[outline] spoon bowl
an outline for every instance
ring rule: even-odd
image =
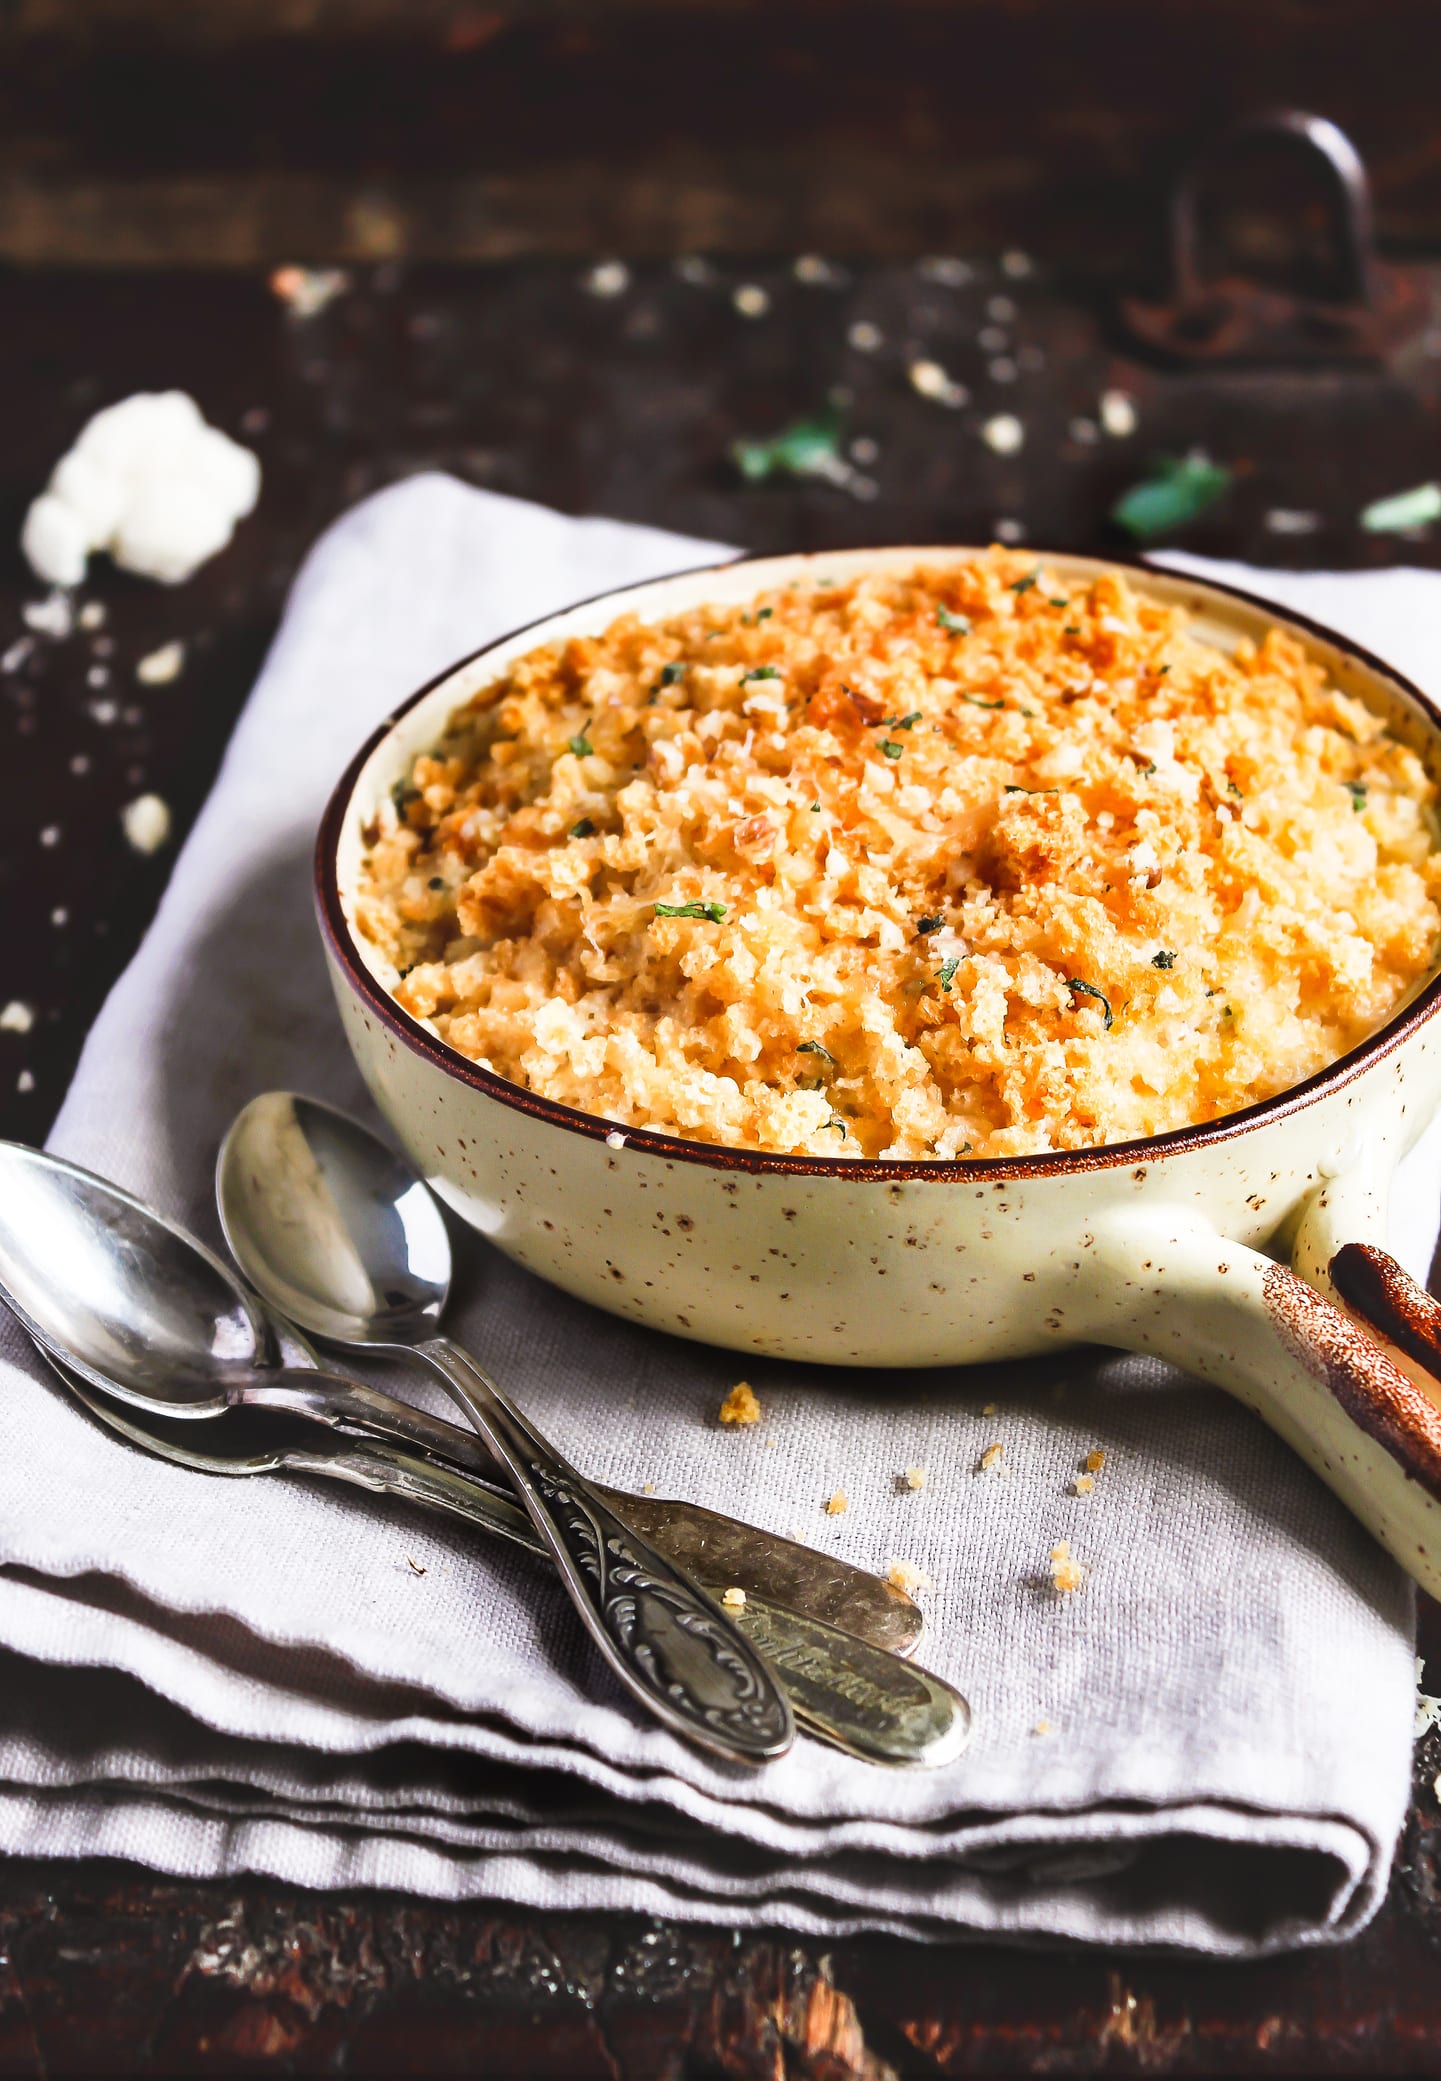
[[[0,1295],[38,1344],[70,1364],[91,1386],[117,1393],[156,1415],[211,1417],[228,1407],[231,1385],[266,1360],[269,1339],[261,1312],[222,1263],[194,1239],[114,1184],[44,1152],[16,1143],[0,1142]]]
[[[217,1199],[226,1242],[243,1274],[282,1313],[314,1335],[348,1346],[410,1344],[435,1333],[448,1297],[453,1269],[449,1237],[435,1199],[406,1163],[348,1115],[299,1094],[272,1092],[253,1100],[235,1120],[221,1147],[217,1168]]]

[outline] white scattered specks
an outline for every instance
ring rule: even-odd
[[[998,414],[988,419],[981,428],[982,440],[997,454],[1006,455],[1018,453],[1025,444],[1025,428],[1023,422],[1013,414]]]
[[[39,844],[45,849],[54,849],[60,842],[62,834],[60,825],[50,824],[40,830],[39,835]]]
[[[97,663],[87,669],[86,682],[90,687],[98,689],[103,687],[109,683],[110,675],[109,669],[105,664]]]
[[[969,401],[969,393],[965,386],[955,381],[944,367],[934,360],[919,359],[909,363],[908,376],[914,390],[923,397],[952,409],[959,409]]]
[[[147,654],[136,663],[135,676],[141,682],[148,685],[170,684],[181,673],[185,660],[185,645],[176,639]]]
[[[20,1072],[16,1081],[16,1091],[22,1094],[30,1094],[35,1088],[35,1079],[32,1072],[27,1069]]]
[[[858,320],[849,327],[847,334],[848,343],[855,351],[870,353],[877,351],[883,343],[884,336],[879,327],[870,321]]]
[[[107,618],[107,611],[104,603],[98,600],[92,600],[87,602],[80,608],[77,618],[78,626],[87,632],[97,630],[103,627]]]
[[[1077,416],[1070,421],[1068,430],[1070,438],[1079,445],[1087,446],[1096,444],[1100,436],[1100,431],[1096,421],[1082,416]]]
[[[630,271],[622,261],[612,259],[599,263],[590,269],[582,279],[582,288],[590,295],[604,299],[618,297],[628,289],[631,280]]]
[[[90,771],[91,761],[87,754],[80,753],[73,756],[69,763],[69,769],[72,774],[78,776],[84,776]]]
[[[917,271],[922,279],[949,288],[960,288],[973,278],[973,269],[966,261],[954,256],[927,256],[918,262]]]
[[[52,925],[57,928],[62,928],[69,922],[69,914],[67,909],[61,905],[52,910],[50,916]]]
[[[28,628],[39,634],[63,641],[72,633],[74,618],[73,604],[68,593],[56,587],[41,601],[24,603],[21,609],[22,617]]]
[[[1003,517],[996,520],[992,531],[997,540],[1006,544],[1015,544],[1025,540],[1026,530],[1024,522],[1012,517]]]
[[[1139,421],[1135,402],[1129,393],[1118,389],[1110,389],[1103,394],[1099,402],[1098,415],[1103,429],[1110,437],[1120,439],[1128,438],[1136,432]]]
[[[148,854],[156,851],[164,845],[170,833],[171,813],[165,801],[155,793],[147,793],[134,800],[122,811],[121,820],[127,842],[137,851]]]
[[[849,452],[853,461],[864,466],[873,465],[879,458],[879,444],[870,436],[860,436],[850,443]]]
[[[1283,536],[1304,536],[1317,532],[1321,525],[1320,515],[1314,512],[1292,509],[1272,509],[1265,514],[1264,525],[1268,531]]]
[[[114,700],[108,698],[87,702],[87,711],[95,721],[104,727],[114,722],[119,712],[118,705]]]
[[[34,1022],[33,1008],[26,1002],[19,1000],[10,1000],[0,1012],[0,1031],[27,1033],[32,1029]]]
[[[1009,343],[1009,333],[1003,328],[992,325],[982,328],[977,337],[977,343],[985,353],[994,354],[1005,349]]]
[[[611,1130],[605,1138],[606,1146],[611,1149],[617,1151],[623,1149],[626,1143],[626,1135],[618,1130]]]
[[[99,658],[109,657],[114,651],[114,639],[106,635],[95,636],[92,646],[93,654]]]
[[[350,276],[342,269],[315,269],[294,265],[287,265],[275,269],[270,278],[270,290],[298,320],[305,321],[315,317],[350,286]]]
[[[1017,363],[1012,357],[1001,356],[992,360],[988,365],[988,374],[993,382],[1007,384],[1015,381],[1018,373]]]
[[[718,279],[718,271],[710,261],[702,256],[690,255],[681,257],[675,262],[674,271],[679,278],[692,286],[702,287],[713,285]]]
[[[1009,296],[992,296],[986,303],[986,316],[997,325],[1011,325],[1018,315],[1017,306]]]
[[[34,640],[29,635],[19,638],[6,649],[0,657],[0,673],[14,674],[34,650]]]
[[[847,279],[845,272],[819,254],[808,253],[800,256],[794,261],[792,271],[796,280],[808,286],[841,286]]]
[[[1034,264],[1030,256],[1022,250],[1012,249],[1002,254],[1000,261],[1001,272],[1011,279],[1023,279],[1032,275],[1034,271]]]
[[[750,319],[757,319],[769,312],[771,300],[769,294],[760,284],[744,283],[736,287],[732,294],[732,303],[738,314]]]

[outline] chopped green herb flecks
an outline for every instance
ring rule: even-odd
[[[1039,568],[1019,580],[1010,584],[1007,589],[1018,595],[1022,595],[1035,587],[1038,582]]]
[[[730,456],[747,482],[761,482],[776,476],[824,476],[834,471],[840,459],[840,430],[838,418],[832,413],[797,421],[770,439],[740,439],[731,444]]]
[[[763,665],[754,668],[742,675],[740,684],[744,685],[754,681],[761,681],[779,679],[781,675],[777,667],[773,665]]]
[[[569,835],[573,838],[586,838],[594,834],[596,827],[593,821],[587,817],[583,817],[572,826]]]
[[[797,1044],[797,1052],[812,1054],[822,1059],[829,1068],[833,1071],[836,1067],[835,1059],[824,1045],[815,1041],[805,1041]]]
[[[880,742],[880,749],[884,757],[890,760],[895,760],[900,758],[905,747],[887,737]]]
[[[568,748],[571,753],[579,758],[593,755],[593,747],[588,740],[588,734],[589,724],[582,731],[568,740]]]
[[[1129,489],[1111,509],[1111,517],[1134,538],[1145,541],[1179,530],[1214,503],[1228,489],[1233,473],[1229,468],[1212,462],[1203,452],[1194,451],[1184,458],[1163,458],[1153,477]]]
[[[1065,597],[1051,597],[1047,600],[1049,605],[1058,609],[1066,608],[1069,604],[1069,600]]]
[[[1103,1010],[1104,1030],[1111,1030],[1113,1023],[1113,1015],[1110,1003],[1104,993],[1086,981],[1075,977],[1067,979],[1067,986],[1074,992],[1098,1001]]]
[[[822,808],[822,803],[818,800],[810,804],[810,813],[819,813]]]
[[[1232,780],[1228,778],[1226,786],[1229,793],[1238,797],[1242,797],[1242,791],[1238,785]]]
[[[420,798],[420,791],[408,782],[401,781],[395,784],[391,790],[391,798],[398,816],[404,819],[410,803]]]
[[[1352,798],[1353,811],[1359,814],[1363,810],[1367,797],[1367,788],[1365,784],[1353,781],[1349,781],[1344,784]]]
[[[1375,501],[1363,509],[1360,518],[1362,529],[1372,533],[1403,532],[1422,527],[1441,517],[1441,485],[1433,481],[1419,485],[1404,492]]]
[[[1021,793],[1029,796],[1038,795],[1056,795],[1059,791],[1056,787],[1035,789],[1028,788],[1018,784],[1004,784],[1004,793]]]
[[[680,905],[674,905],[658,902],[653,906],[655,915],[660,917],[701,919],[716,923],[721,922],[726,914],[726,906],[714,901],[693,901]]]
[[[675,684],[683,678],[688,668],[687,663],[683,661],[673,661],[665,665],[662,669],[660,677],[660,683],[662,687],[668,687]]]
[[[1005,705],[1004,700],[989,701],[979,697],[967,694],[962,694],[961,699],[971,705],[988,710],[1002,710]]]
[[[943,630],[955,635],[967,635],[971,632],[972,624],[966,616],[953,613],[943,605],[938,605],[936,612],[936,622]]]
[[[1177,956],[1174,951],[1161,950],[1152,957],[1151,964],[1153,968],[1166,971],[1172,970],[1175,966]]]
[[[826,1129],[837,1130],[844,1141],[847,1136],[848,1131],[846,1123],[839,1114],[833,1113],[826,1123]]]
[[[927,914],[919,919],[917,926],[917,936],[924,937],[941,929],[943,925],[943,917],[937,914]]]
[[[960,963],[957,957],[944,959],[936,974],[936,978],[940,983],[943,992],[949,992]]]
[[[886,720],[883,727],[910,731],[921,718],[921,711],[913,711],[904,715],[899,714]]]
[[[1068,624],[1063,629],[1062,634],[1069,636],[1078,636],[1082,633],[1081,626],[1074,624]]]

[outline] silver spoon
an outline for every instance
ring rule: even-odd
[[[438,1207],[421,1177],[358,1122],[297,1094],[271,1093],[252,1101],[236,1119],[219,1153],[217,1190],[226,1242],[245,1276],[274,1308],[317,1337],[347,1349],[412,1355],[427,1365],[501,1460],[596,1643],[617,1675],[672,1731],[739,1759],[758,1762],[784,1753],[794,1734],[790,1709],[765,1661],[693,1581],[645,1540],[537,1430],[456,1342],[437,1333],[452,1276],[449,1240]]]
[[[735,1621],[777,1670],[799,1724],[814,1735],[863,1760],[894,1766],[938,1767],[958,1757],[969,1739],[972,1716],[964,1698],[943,1680],[827,1623],[750,1593]],[[250,1410],[236,1411],[205,1427],[155,1416],[127,1416],[52,1356],[49,1362],[69,1390],[104,1426],[155,1456],[203,1473],[236,1477],[287,1471],[335,1479],[429,1510],[452,1515],[547,1560],[549,1553],[526,1514],[506,1496],[452,1470],[379,1442],[316,1434],[303,1423]]]
[[[215,1420],[234,1408],[285,1411],[336,1431],[390,1440],[475,1479],[499,1472],[476,1434],[319,1367],[314,1351],[290,1325],[273,1319],[224,1264],[188,1233],[112,1183],[56,1157],[24,1145],[0,1142],[0,1295],[45,1349],[71,1363],[88,1384],[157,1416]],[[712,1583],[735,1584],[901,1654],[913,1653],[923,1628],[915,1602],[865,1570],[691,1503],[602,1492],[678,1565]]]

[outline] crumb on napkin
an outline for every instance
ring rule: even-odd
[[[901,1557],[891,1557],[888,1562],[886,1579],[888,1584],[912,1596],[916,1591],[931,1588],[931,1577],[913,1563]]]
[[[911,1492],[922,1490],[927,1484],[927,1471],[923,1466],[913,1465],[905,1469],[902,1478],[905,1488]]]
[[[751,1426],[759,1421],[762,1413],[760,1403],[748,1381],[740,1381],[731,1389],[722,1402],[718,1413],[720,1422],[725,1425]]]
[[[739,1610],[745,1607],[747,1600],[747,1594],[743,1587],[733,1585],[726,1588],[721,1597],[721,1602],[724,1607],[731,1610]]]
[[[1052,1547],[1050,1557],[1050,1572],[1052,1584],[1056,1591],[1064,1594],[1078,1590],[1085,1581],[1086,1571],[1082,1564],[1072,1556],[1070,1540],[1062,1539]]]
[[[990,1473],[998,1470],[1003,1456],[1004,1446],[999,1442],[993,1442],[982,1452],[976,1464],[976,1471]]]
[[[845,1513],[849,1507],[849,1501],[847,1493],[842,1489],[836,1489],[823,1505],[827,1515],[835,1516]]]

